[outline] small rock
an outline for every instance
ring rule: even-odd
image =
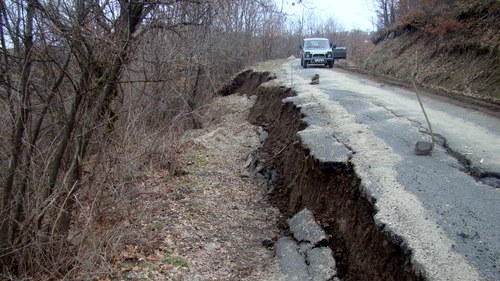
[[[311,79],[311,80],[310,84],[313,85],[319,84],[319,74],[315,74]]]
[[[265,168],[266,167],[260,164],[258,164],[255,169],[255,173],[258,174],[256,173],[261,173]]]
[[[307,269],[307,265],[303,256],[299,254],[298,250],[298,246],[295,241],[288,237],[281,237],[276,243],[276,254],[279,259],[280,266],[282,273],[286,276],[285,281],[310,281],[309,275]]]
[[[267,248],[272,248],[274,245],[274,241],[270,239],[265,239],[262,241],[262,245]]]
[[[207,243],[204,245],[204,249],[209,252],[211,252],[217,250],[219,247],[220,249],[220,244],[216,242],[209,242],[211,243]]]
[[[430,155],[432,152],[433,147],[432,143],[423,141],[419,141],[416,143],[415,150],[415,154],[418,155],[423,155],[421,156]]]
[[[265,131],[262,127],[258,127],[257,131],[259,138],[260,142],[262,143],[266,140],[268,136],[268,132]]]
[[[248,171],[244,170],[246,171],[242,171],[240,174],[240,177],[243,178],[250,178],[251,176],[251,175]]]
[[[181,170],[175,170],[174,172],[174,176],[184,176],[190,174],[189,171],[183,169]]]
[[[335,259],[334,261],[332,250],[328,247],[317,247],[319,248],[314,248],[307,251],[308,271],[313,281],[327,281],[332,279],[337,273]]]
[[[138,279],[139,275],[137,272],[131,271],[127,273],[126,276],[127,279]]]
[[[244,168],[250,169],[254,168],[257,161],[256,152],[254,151],[250,153],[249,154],[246,159],[244,166]]]
[[[307,241],[313,244],[313,245],[317,245],[318,243],[327,239],[326,235],[323,229],[318,225],[314,219],[313,213],[306,208],[296,214],[290,219],[288,221],[289,226],[294,236],[297,241]]]

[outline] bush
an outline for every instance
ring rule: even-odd
[[[457,31],[461,29],[465,26],[463,22],[459,22],[458,20],[454,19],[450,19],[439,17],[438,18],[433,20],[432,22],[425,25],[422,29],[424,32],[434,36],[439,35],[445,34],[445,33]]]

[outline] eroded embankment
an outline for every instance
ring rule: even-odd
[[[299,109],[293,103],[282,103],[283,98],[294,95],[293,90],[271,83],[256,88],[257,100],[249,115],[250,122],[262,126],[269,133],[259,154],[266,167],[271,167],[278,172],[278,179],[271,198],[284,214],[290,216],[305,207],[311,210],[329,236],[329,243],[334,253],[340,276],[343,280],[392,280],[396,281],[415,280],[425,280],[416,273],[410,261],[410,253],[401,246],[401,241],[390,237],[382,229],[378,229],[374,220],[374,209],[370,201],[363,196],[360,187],[360,181],[350,163],[332,163],[335,165],[325,165],[312,157],[307,149],[303,147],[297,133],[306,127]],[[239,92],[238,87],[234,87],[233,92]],[[239,87],[245,87],[243,82]]]
[[[411,85],[413,79],[418,84],[437,93],[451,97],[467,103],[475,103],[487,108],[489,104],[498,106],[500,102],[500,25],[498,19],[500,15],[500,2],[492,0],[480,1],[455,1],[454,6],[456,10],[445,16],[433,19],[408,21],[404,24],[390,29],[378,32],[372,39],[376,44],[373,50],[361,67],[370,73],[388,78],[395,79]],[[499,109],[495,106],[491,106],[492,110]],[[446,20],[442,17],[451,17]]]
[[[251,69],[245,69],[234,76],[230,83],[221,88],[218,92],[219,95],[225,96],[236,93],[251,95],[261,84],[276,77],[269,72],[255,72]]]

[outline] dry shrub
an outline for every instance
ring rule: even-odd
[[[180,132],[171,124],[152,130],[144,127],[144,123],[138,122],[134,123],[129,121],[126,127],[118,127],[112,139],[102,140],[104,144],[84,163],[84,187],[75,196],[76,206],[73,216],[71,231],[68,239],[73,249],[74,256],[65,256],[63,260],[72,261],[72,269],[56,279],[66,280],[87,280],[102,276],[116,276],[120,270],[114,262],[119,260],[119,254],[127,244],[135,244],[146,243],[136,239],[138,226],[148,222],[150,215],[148,211],[148,205],[144,203],[144,196],[149,194],[148,187],[144,187],[144,181],[148,175],[159,170],[166,172],[165,177],[172,176],[180,167],[178,151],[180,147]]]
[[[475,26],[477,23],[491,15],[495,15],[500,9],[500,5],[498,1],[490,0],[449,0],[445,1],[439,0],[420,0],[412,3],[413,7],[409,9],[399,9],[397,17],[397,26],[404,26],[410,25],[422,30],[428,34],[435,35],[440,35],[447,32],[452,32],[463,29],[465,27],[469,28]]]
[[[160,60],[161,51],[154,56],[150,53],[145,54],[138,50],[139,58],[132,61],[123,74],[119,97],[113,104],[113,110],[116,114],[113,130],[103,134],[92,141],[92,151],[83,166],[83,186],[75,196],[77,204],[73,216],[70,237],[75,252],[72,270],[67,272],[63,279],[70,280],[86,280],[100,276],[116,276],[121,269],[116,267],[120,260],[120,254],[126,246],[140,244],[144,248],[148,248],[147,241],[138,241],[137,228],[148,221],[150,216],[149,206],[143,200],[152,194],[144,182],[153,173],[161,172],[166,177],[178,175],[182,167],[179,156],[182,145],[182,137],[185,131],[195,126],[194,121],[203,106],[197,106],[194,110],[186,103],[190,98],[190,92],[183,82],[174,75],[183,67],[169,65],[167,60]],[[153,49],[159,45],[152,45]]]
[[[433,20],[433,22],[425,25],[422,30],[426,33],[427,33],[434,36],[439,35],[441,35],[449,32],[453,32],[459,30],[463,28],[464,24],[455,19],[451,19],[439,17],[437,19]]]
[[[56,232],[50,237],[35,233],[31,241],[16,253],[11,253],[14,258],[24,262],[17,265],[16,271],[6,270],[0,276],[1,280],[64,280],[88,280],[100,276],[113,276],[120,270],[113,264],[126,242],[134,241],[136,225],[148,220],[147,206],[143,202],[142,194],[147,193],[141,186],[145,178],[154,171],[160,170],[167,176],[173,176],[180,171],[179,153],[183,133],[194,126],[194,120],[203,106],[197,106],[193,111],[186,101],[191,98],[188,85],[181,83],[170,73],[157,66],[158,75],[165,75],[152,82],[154,74],[150,64],[142,70],[142,76],[123,75],[118,99],[112,105],[115,116],[112,128],[102,125],[90,141],[88,155],[82,164],[81,176],[76,193],[60,190],[71,195],[71,217],[69,234],[58,236]],[[57,194],[52,195],[54,210],[67,208],[68,203],[61,204]],[[2,111],[1,118],[8,118],[7,111]],[[27,210],[37,210],[34,206],[27,206]],[[58,213],[50,212],[50,217],[56,217]],[[131,82],[132,79],[144,79],[140,82]],[[204,99],[210,97],[209,93],[204,93]],[[9,145],[7,137],[4,145]],[[172,73],[180,69],[175,67]]]
[[[419,10],[410,10],[401,16],[398,21],[398,25],[401,26],[408,26],[421,27],[425,26],[426,22],[425,15],[424,17],[423,11]]]
[[[179,152],[184,131],[202,126],[200,113],[218,88],[234,73],[247,64],[260,59],[285,54],[278,46],[286,45],[275,32],[282,28],[283,15],[277,12],[272,1],[225,0],[209,1],[167,1],[161,5],[146,1],[8,1],[1,18],[4,24],[10,22],[13,27],[36,26],[0,34],[4,40],[19,39],[20,44],[13,53],[4,46],[0,47],[2,82],[11,81],[10,85],[2,83],[0,93],[0,170],[9,172],[0,174],[3,200],[0,212],[0,280],[88,280],[100,273],[110,274],[116,270],[112,264],[113,258],[127,240],[133,239],[133,224],[147,217],[147,207],[142,201],[142,184],[149,173],[158,169],[170,177],[180,171]],[[250,19],[246,26],[239,25],[244,19]],[[6,92],[13,88],[12,97]]]

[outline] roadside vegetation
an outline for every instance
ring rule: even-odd
[[[359,66],[375,74],[380,74],[408,82],[414,77],[419,84],[423,86],[445,92],[453,96],[466,96],[490,103],[500,103],[500,24],[498,20],[500,16],[500,2],[493,0],[475,0],[471,1],[457,0],[421,0],[417,1],[395,0],[377,0],[379,21],[378,31],[373,35],[372,40],[376,45],[373,51],[364,63]]]
[[[178,153],[181,149],[179,140],[186,129],[201,127],[201,112],[218,88],[243,66],[255,61],[286,55],[285,41],[278,39],[285,16],[277,12],[271,1],[226,0],[138,1],[73,1],[1,0],[0,5],[0,224],[0,279],[5,280],[80,280],[90,280],[100,273],[113,271],[109,265],[134,233],[124,223],[126,218],[147,217],[146,208],[136,199],[151,196],[137,193],[137,186],[152,167],[164,167],[173,176],[180,173]],[[184,265],[182,260],[169,258],[168,262]]]
[[[113,265],[118,259],[127,260],[138,251],[129,242],[145,235],[138,235],[136,225],[153,225],[149,198],[159,199],[163,196],[160,192],[144,192],[139,188],[157,167],[168,172],[159,181],[174,182],[184,175],[185,134],[187,130],[203,128],[210,102],[219,89],[238,71],[256,62],[297,55],[303,37],[326,37],[339,46],[347,46],[350,61],[371,70],[389,75],[404,76],[403,66],[395,65],[388,56],[408,52],[406,64],[413,65],[415,51],[409,47],[423,38],[446,38],[452,34],[463,34],[467,40],[456,40],[456,44],[423,43],[432,53],[418,52],[423,65],[427,56],[440,58],[443,54],[466,55],[464,60],[478,69],[472,81],[492,81],[485,86],[498,90],[498,16],[498,1],[463,1],[445,1],[434,10],[433,1],[407,1],[408,10],[401,9],[403,1],[378,1],[392,5],[382,7],[380,32],[374,37],[377,45],[373,51],[372,34],[359,30],[347,31],[333,19],[317,20],[310,10],[299,20],[289,20],[275,0],[176,0],[154,1],[122,0],[97,1],[77,0],[0,0],[0,280],[96,280],[113,275],[117,269]],[[163,253],[164,263],[188,269],[190,263],[179,257]],[[393,50],[381,46],[388,41],[418,34],[407,46],[401,43]],[[432,82],[432,72],[428,76],[419,73],[419,82]],[[491,68],[485,67],[479,57],[490,58]],[[142,240],[146,256],[149,241]],[[460,7],[461,14],[449,7]],[[376,62],[388,58],[386,65]],[[180,192],[176,201],[185,196]]]
[[[132,221],[138,222],[148,217],[147,197],[162,194],[143,194],[138,187],[154,168],[168,170],[167,178],[183,175],[181,154],[185,152],[181,140],[187,130],[202,127],[207,106],[217,91],[233,74],[254,62],[287,57],[296,53],[303,36],[328,36],[343,45],[367,39],[364,32],[347,32],[332,20],[322,23],[309,20],[291,23],[273,0],[264,0],[96,1],[76,0],[70,1],[0,0],[0,280],[87,280],[114,272],[111,264],[131,251],[126,241],[135,238]],[[167,263],[186,265],[181,259],[169,258]]]

